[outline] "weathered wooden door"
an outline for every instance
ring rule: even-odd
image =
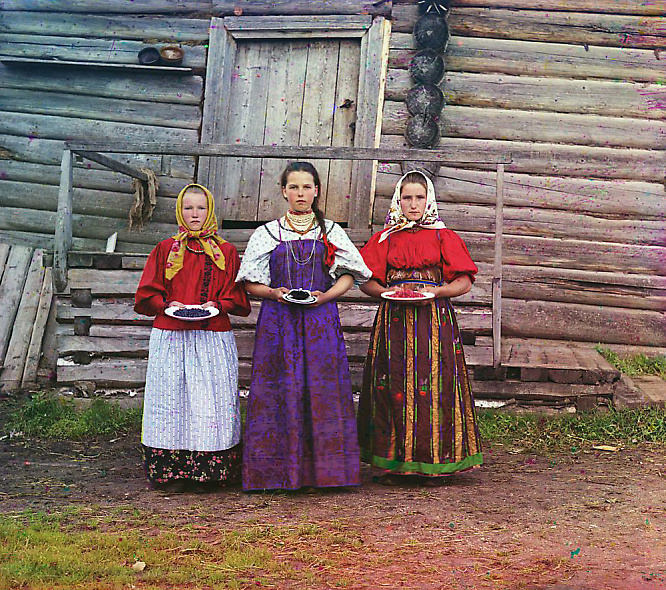
[[[377,147],[376,129],[383,94],[381,49],[374,52],[376,76],[368,76],[364,57],[370,48],[368,41],[373,24],[370,17],[319,20],[308,30],[294,30],[294,18],[249,18],[213,19],[206,89],[203,140],[218,143],[280,146],[352,146]],[[287,161],[253,158],[227,158],[201,161],[199,179],[209,185],[216,197],[221,218],[229,220],[262,221],[273,219],[285,210],[279,187],[279,176]],[[369,202],[372,185],[372,165],[339,160],[315,160],[323,184],[320,205],[328,218],[343,222],[349,222],[355,196],[361,194]],[[375,77],[378,83],[371,87]]]

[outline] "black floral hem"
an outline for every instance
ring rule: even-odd
[[[202,483],[216,483],[235,484],[241,481],[242,445],[238,444],[230,449],[206,452],[202,451],[176,450],[155,448],[142,445],[144,458],[144,469],[149,482],[159,485],[180,480]]]

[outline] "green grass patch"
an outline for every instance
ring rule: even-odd
[[[655,375],[666,380],[666,356],[658,356],[650,357],[644,354],[638,354],[623,356],[609,349],[597,345],[596,350],[611,364],[624,373],[629,376]]]
[[[199,526],[195,529],[140,513],[130,507],[124,514],[109,519],[90,510],[71,510],[55,515],[26,512],[0,516],[0,590],[24,588],[38,589],[101,588],[107,589],[126,588],[134,584],[141,588],[244,588],[250,585],[274,585],[283,579],[315,584],[325,574],[329,582],[337,559],[353,559],[361,544],[360,537],[336,526],[308,523],[291,527],[253,524],[230,531]],[[137,561],[146,563],[144,571],[135,571],[132,567]]]
[[[514,445],[527,450],[540,452],[551,451],[576,450],[596,444],[629,445],[640,443],[659,443],[666,444],[666,409],[646,407],[637,409],[626,409],[597,412],[548,416],[533,414],[515,414],[487,411],[479,412],[479,426],[483,441]]]
[[[78,409],[72,401],[60,398],[44,392],[33,396],[13,409],[3,422],[2,429],[5,434],[20,433],[27,437],[44,439],[75,440],[118,434],[138,429],[141,423],[141,409],[123,409],[102,399],[94,399],[87,408]]]

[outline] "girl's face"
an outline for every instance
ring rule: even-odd
[[[401,196],[400,203],[402,211],[406,218],[410,221],[417,221],[422,218],[425,210],[427,201],[426,188],[418,183],[408,183],[401,186]]]
[[[287,178],[286,186],[282,188],[283,195],[286,199],[291,210],[295,212],[308,212],[312,207],[313,202],[318,193],[312,174],[304,171],[292,171]]]
[[[182,208],[182,213],[184,221],[190,230],[197,231],[201,229],[206,219],[208,211],[206,195],[197,190],[189,190],[183,195]]]

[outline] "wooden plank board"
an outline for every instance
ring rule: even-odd
[[[193,129],[185,129],[169,127],[87,119],[83,118],[66,117],[23,113],[4,113],[0,123],[0,133],[11,135],[30,136],[48,139],[73,140],[71,139],[89,140],[94,138],[123,139],[134,136],[149,140],[161,141],[166,140],[177,142],[197,141],[198,137],[198,131]]]
[[[390,32],[391,28],[389,20],[379,17],[374,20],[368,35],[363,38],[361,48],[359,91],[357,117],[354,138],[354,146],[376,149],[381,143],[381,118],[386,85]],[[349,214],[349,226],[356,228],[366,227],[371,216],[371,206],[374,193],[377,161],[354,162],[352,167],[353,175]],[[400,160],[409,159],[408,155]],[[422,159],[415,154],[415,159]]]
[[[245,0],[241,5],[235,0],[213,0],[213,13],[224,15],[238,15],[239,8],[244,16],[257,15],[332,15],[390,15],[392,4],[391,0],[384,2],[372,2],[368,0],[274,0],[268,3],[263,0]]]
[[[267,116],[266,112],[273,53],[270,45],[266,43],[239,44],[234,68],[228,119],[219,123],[226,126],[224,136],[229,143],[263,144]],[[226,160],[224,187],[219,205],[223,219],[232,219],[255,220],[261,179],[260,172],[262,163],[260,159],[231,158]]]
[[[552,5],[545,10],[538,10],[530,7],[526,10],[511,10],[496,5],[492,7],[474,6],[457,6],[452,10],[448,20],[450,29],[454,35],[493,38],[588,45],[653,49],[663,47],[664,39],[663,18],[638,14],[601,14],[596,10],[592,13],[552,10]],[[398,5],[393,10],[396,31],[411,32],[418,17],[417,6]]]
[[[539,10],[621,14],[636,15],[649,15],[662,16],[666,15],[666,10],[662,3],[649,0],[559,0],[555,6],[550,0],[502,0],[500,6],[504,8],[518,10]],[[456,0],[456,5],[462,7],[468,6],[475,7],[493,7],[498,6],[497,0]]]
[[[570,212],[533,208],[516,208],[506,206],[504,210],[505,233],[517,235],[529,235],[547,237],[660,246],[666,245],[666,227],[662,221],[650,220],[607,218]],[[448,227],[456,231],[483,232],[494,232],[495,216],[494,207],[473,205],[457,204],[453,207],[448,205],[441,208]],[[382,223],[390,205],[390,199],[377,199],[372,219],[375,224]]]
[[[0,108],[4,111],[112,121],[146,125],[194,129],[199,129],[201,122],[201,112],[198,106],[182,104],[160,103],[148,101],[124,100],[87,96],[75,96],[62,92],[46,92],[33,90],[28,93],[23,89],[0,88]]]
[[[490,381],[473,380],[471,386],[476,399],[484,399],[546,400],[563,403],[567,400],[571,403],[575,403],[578,398],[588,396],[610,398],[613,394],[613,389],[611,385],[594,385],[559,383],[539,382]]]
[[[224,18],[225,26],[238,39],[248,38],[279,39],[312,38],[333,37],[338,38],[351,36],[356,37],[363,36],[365,30],[369,29],[372,24],[372,17],[368,15],[348,16],[349,15],[332,14],[319,19],[308,16],[265,16],[259,19],[253,17],[237,16],[232,16]]]
[[[641,346],[666,346],[666,332],[663,328],[666,321],[666,312],[604,307],[580,304],[539,301],[527,301],[505,298],[503,302],[504,320],[502,330],[508,336],[534,337],[541,338],[560,338],[597,343],[602,342],[623,344],[629,342]]]
[[[172,224],[149,223],[142,231],[127,231],[127,220],[108,217],[74,214],[72,224],[73,236],[98,240],[106,241],[111,234],[118,232],[120,241],[129,244],[144,244],[150,247],[148,251],[161,240],[175,233],[177,228]],[[8,231],[31,232],[42,233],[54,227],[56,222],[56,213],[51,211],[40,211],[32,209],[8,209],[0,209],[0,230]],[[138,252],[137,250],[125,249],[120,251]]]
[[[299,145],[308,58],[308,43],[291,41],[272,45],[273,56],[270,63],[270,81],[266,107],[266,116],[263,143],[270,145]],[[261,164],[260,184],[257,207],[257,219],[265,220],[277,218],[283,214],[286,207],[281,193],[280,176],[288,161],[283,159],[262,159]]]
[[[209,11],[212,7],[212,0],[142,0],[139,4],[133,0],[116,0],[112,3],[101,3],[97,0],[77,0],[76,4],[68,0],[4,0],[3,10],[10,11],[31,11],[92,13],[137,14],[176,14]]]
[[[439,116],[441,135],[447,137],[463,137],[477,139],[496,139],[610,147],[646,149],[665,149],[666,137],[662,121],[635,118],[525,111],[517,109],[495,109],[447,105]],[[386,101],[384,111],[382,133],[389,135],[404,134],[410,116],[404,102]]]
[[[514,109],[608,116],[663,120],[666,116],[662,107],[666,90],[658,84],[643,84],[638,87],[631,83],[594,80],[580,80],[461,72],[447,72],[441,85],[447,105],[505,109]],[[386,100],[403,101],[412,83],[408,70],[390,69],[387,75]]]
[[[37,232],[27,232],[8,230],[0,230],[0,240],[10,244],[53,251],[54,245],[54,235]],[[106,241],[79,238],[73,237],[73,249],[96,249],[103,250],[105,246]],[[49,265],[53,266],[52,255]],[[150,251],[147,248],[146,252]]]
[[[62,300],[58,301],[57,318],[59,323],[73,322],[75,317],[80,316],[92,317],[94,324],[122,324],[149,325],[153,322],[151,318],[138,314],[133,310],[133,299],[109,298],[109,299],[94,299],[91,308],[74,308],[68,300]],[[373,303],[340,302],[338,306],[342,328],[363,331],[370,331],[374,322],[377,305]],[[491,314],[487,307],[469,307],[460,307],[456,314],[460,328],[469,331],[485,334],[491,333]],[[232,327],[237,328],[252,327],[256,325],[260,305],[259,301],[251,301],[252,311],[248,317],[230,316]]]
[[[453,35],[445,53],[446,71],[455,72],[496,73],[518,76],[613,80],[658,83],[663,77],[662,67],[654,50],[589,46],[553,43],[544,43],[507,39],[468,37]],[[394,31],[391,36],[390,68],[407,69],[416,52],[412,32],[399,33]]]
[[[138,51],[153,45],[140,41],[117,39],[101,39],[47,35],[16,34],[1,32],[0,37],[3,55],[18,57],[31,57],[41,59],[127,64],[138,64]],[[204,68],[206,61],[206,48],[202,46],[185,46],[182,66],[190,68]]]
[[[24,283],[20,285],[20,299],[9,341],[4,358],[3,367],[0,377],[0,382],[6,390],[13,391],[20,388],[25,368],[25,363],[30,345],[34,325],[39,305],[44,276],[44,269],[42,265],[43,252],[36,249],[33,253]]]
[[[570,178],[559,176],[536,176],[528,174],[504,173],[505,205],[517,207],[531,207],[587,213],[600,215],[662,219],[663,215],[663,204],[666,200],[666,189],[661,182],[610,181],[585,178]],[[441,166],[439,175],[434,181],[437,199],[440,203],[495,204],[496,171],[492,170],[472,170]],[[402,174],[399,164],[380,164],[377,179],[377,197],[391,198],[395,185]]]
[[[32,328],[28,350],[26,356],[22,380],[22,387],[26,387],[37,382],[39,365],[42,354],[42,348],[45,333],[52,306],[53,296],[52,269],[45,267],[34,324]]]
[[[90,37],[140,40],[151,39],[156,43],[196,41],[203,42],[208,41],[209,20],[186,17],[166,18],[162,15],[154,16],[117,14],[113,15],[76,14],[68,7],[67,12],[60,14],[55,19],[52,14],[41,12],[7,12],[3,17],[3,29],[10,33],[22,33],[36,36],[51,35],[70,37]]]
[[[460,138],[447,138],[447,142],[450,146],[450,155],[454,158],[458,149],[466,151],[475,149],[489,157],[510,155],[512,161],[506,165],[507,172],[599,179],[614,179],[658,182],[663,176],[663,170],[666,165],[666,151],[652,150],[624,149],[494,140],[483,140]],[[381,147],[391,148],[404,148],[407,142],[403,136],[390,135],[381,135]],[[489,165],[477,164],[468,166],[488,169]]]
[[[358,104],[358,90],[360,59],[360,43],[354,40],[340,40],[339,56],[335,94],[333,106],[333,124],[331,140],[331,146],[353,146]],[[353,163],[348,161],[330,160],[327,184],[327,198],[325,208],[326,217],[335,221],[347,221],[349,217],[349,211],[351,195],[351,186]]]
[[[340,45],[338,41],[330,41],[318,40],[309,44],[302,117],[301,117],[299,145],[314,145],[331,146],[333,130],[333,119],[335,108],[335,90],[338,73],[338,65]],[[321,210],[325,212],[327,204],[329,161],[320,161],[316,163],[322,185],[322,193],[319,200]]]
[[[33,248],[21,246],[13,246],[5,264],[5,268],[0,285],[0,367],[4,362],[5,356],[10,340],[25,280],[33,255]]]
[[[91,289],[93,296],[133,296],[137,289],[142,272],[141,270],[100,270],[92,268],[70,268],[68,274],[68,288],[66,294],[71,289]],[[469,304],[476,305],[490,304],[490,290],[489,275],[479,277],[470,293],[454,299],[456,306]],[[360,301],[367,302],[374,301],[357,288],[353,288],[341,297],[339,301]],[[141,259],[145,262],[145,258]]]
[[[60,168],[56,166],[9,160],[0,160],[0,177],[3,182],[8,181],[19,183],[28,183],[38,186],[40,191],[45,189],[43,185],[59,186]],[[73,184],[75,191],[80,188],[102,190],[114,193],[124,193],[133,195],[134,191],[131,178],[124,174],[116,172],[94,168],[82,168],[75,165],[73,171]],[[157,174],[159,185],[157,192],[157,197],[176,197],[185,184],[182,179],[177,179]],[[8,190],[9,184],[1,185]],[[117,159],[123,156],[113,156]],[[87,159],[85,163],[91,163]]]
[[[0,282],[4,274],[5,269],[5,265],[11,249],[10,245],[6,243],[0,243]]]
[[[203,78],[199,76],[166,76],[153,72],[147,73],[134,71],[126,72],[90,70],[82,77],[79,69],[63,68],[45,66],[17,67],[0,63],[0,78],[3,87],[37,91],[60,92],[77,95],[104,97],[125,100],[137,100],[181,104],[198,105],[203,95]]]

